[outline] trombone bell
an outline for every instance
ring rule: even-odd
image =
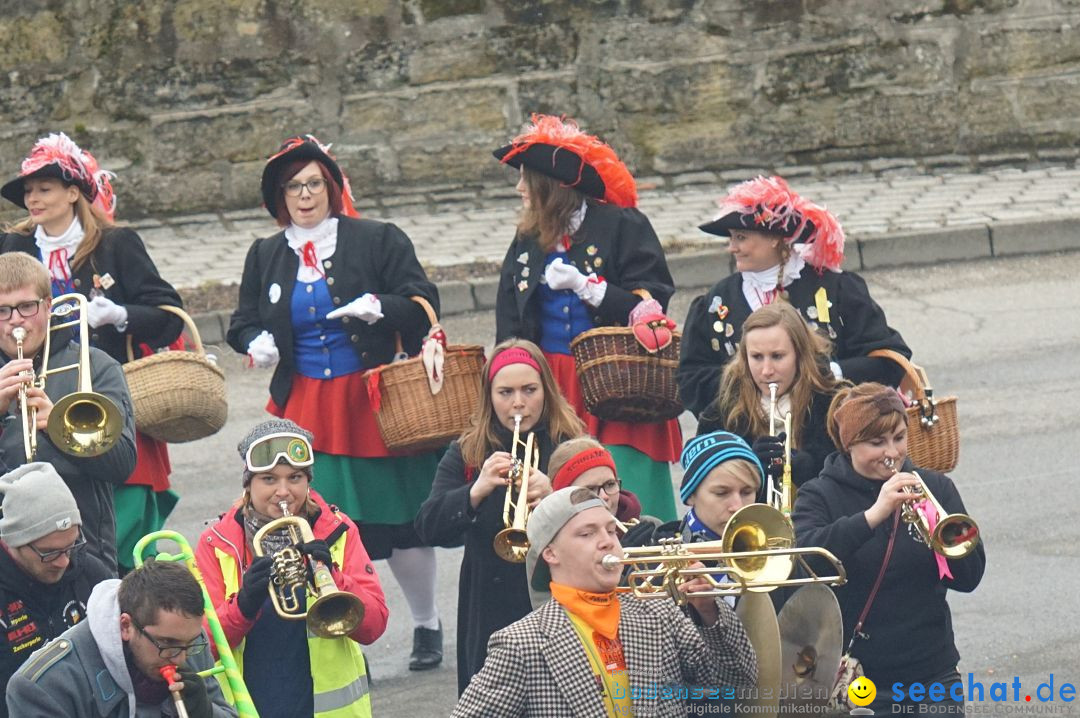
[[[729,520],[722,535],[722,553],[737,554],[750,552],[755,555],[743,558],[732,558],[731,563],[745,578],[750,585],[749,591],[770,591],[780,582],[788,578],[791,574],[795,559],[792,554],[779,552],[795,546],[794,532],[790,523],[779,510],[765,504],[751,504],[736,511]],[[754,583],[765,584],[757,588],[753,587]],[[761,554],[767,551],[778,551],[771,554]]]
[[[77,456],[94,457],[107,452],[120,438],[123,427],[123,417],[113,401],[104,395],[96,392],[74,392],[63,397],[55,403],[50,413],[46,431],[52,443],[66,453]]]

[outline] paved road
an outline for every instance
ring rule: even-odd
[[[797,168],[798,176],[788,176],[794,190],[830,208],[840,218],[849,239],[849,262],[860,260],[854,242],[882,239],[901,233],[930,233],[931,238],[896,248],[885,246],[864,257],[863,267],[898,263],[880,255],[901,250],[908,263],[913,256],[929,263],[940,259],[965,259],[991,253],[969,244],[988,241],[977,230],[1005,226],[1015,222],[1080,222],[1080,169],[1068,166],[1002,167],[973,172],[955,168],[931,168],[924,171],[912,167],[854,163],[847,174],[822,175],[818,168]],[[382,198],[376,207],[361,196],[356,205],[365,216],[395,222],[412,238],[420,260],[429,268],[481,261],[501,261],[513,232],[519,202],[513,188],[514,180],[509,173],[505,185],[481,190],[417,190],[414,194]],[[270,235],[278,229],[263,209],[160,218],[134,222],[165,278],[178,287],[197,286],[207,282],[239,282],[246,251],[254,238]],[[757,173],[749,171],[724,173],[701,172],[665,178],[639,177],[640,205],[666,246],[715,244],[696,227],[716,215],[715,199],[732,183]],[[1052,248],[1076,248],[1076,242],[1050,239]],[[995,254],[1008,250],[1008,240],[1003,234],[997,247],[989,243]]]
[[[864,273],[873,293],[910,344],[941,394],[958,394],[963,439],[960,464],[954,474],[970,513],[979,522],[988,547],[988,570],[980,588],[972,595],[951,595],[957,639],[963,658],[960,668],[988,686],[993,681],[1011,682],[1015,675],[1030,690],[1054,673],[1056,683],[1080,683],[1080,630],[1075,619],[1076,596],[1080,594],[1080,521],[1076,520],[1075,450],[1080,439],[1080,420],[1074,409],[1080,390],[1080,299],[1075,291],[1080,270],[1080,252],[940,265],[932,268],[879,270]],[[194,444],[173,446],[174,481],[183,498],[169,524],[194,539],[205,520],[221,511],[240,492],[240,463],[234,443],[263,413],[270,372],[241,369],[239,358],[229,353],[222,358],[229,378],[230,420],[221,434]],[[411,628],[404,602],[387,568],[379,567],[392,611],[386,635],[367,650],[373,665],[375,713],[380,716],[447,715],[455,700],[454,637],[457,572],[461,551],[439,550],[439,602],[447,636],[447,660],[439,671],[411,675],[405,668],[411,643]],[[445,323],[452,341],[490,343],[494,322],[490,311],[452,317]],[[673,301],[672,315],[681,320],[694,293],[682,290]],[[691,432],[693,420],[684,415],[684,431]]]

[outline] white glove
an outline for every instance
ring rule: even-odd
[[[548,287],[554,291],[570,289],[578,295],[585,287],[589,279],[574,266],[567,264],[561,258],[557,258],[548,264],[545,270],[545,279]]]
[[[256,368],[269,368],[279,361],[279,353],[274,338],[269,332],[264,330],[248,344],[248,354],[251,359],[252,365]]]
[[[556,290],[570,289],[584,302],[595,307],[599,306],[606,294],[607,282],[597,278],[595,274],[587,276],[582,273],[576,268],[563,262],[562,258],[557,258],[545,268],[545,280],[549,288]]]
[[[336,319],[346,316],[350,316],[363,320],[370,325],[375,323],[384,316],[381,310],[381,302],[376,295],[369,293],[365,294],[343,306],[330,312],[326,315],[326,319]]]
[[[118,305],[104,296],[96,296],[87,304],[87,320],[90,327],[96,329],[106,325],[115,325],[118,331],[126,331],[128,319],[128,313],[125,307]]]

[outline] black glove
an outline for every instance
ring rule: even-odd
[[[316,539],[300,545],[300,550],[307,556],[317,561],[321,562],[330,568],[332,564],[332,559],[329,547],[325,541],[320,539]]]
[[[187,667],[179,667],[178,673],[183,685],[181,696],[184,702],[189,718],[213,718],[213,708],[204,679],[194,669]]]
[[[244,574],[242,586],[237,595],[237,604],[244,616],[250,620],[254,619],[268,597],[268,588],[273,564],[271,556],[262,556],[253,561]]]
[[[765,436],[757,438],[753,443],[752,450],[761,463],[766,473],[774,479],[779,479],[783,472],[784,442],[785,433],[781,432],[780,436]]]

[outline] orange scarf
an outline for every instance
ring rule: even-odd
[[[591,628],[602,636],[613,641],[617,637],[621,606],[614,591],[602,594],[593,593],[552,582],[550,586],[552,597],[569,612],[579,617]]]

